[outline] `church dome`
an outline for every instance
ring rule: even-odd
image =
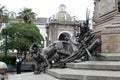
[[[61,4],[59,8],[60,9],[58,13],[53,16],[55,20],[56,19],[58,21],[71,21],[71,17],[70,14],[69,14],[65,11],[66,7],[64,4]]]

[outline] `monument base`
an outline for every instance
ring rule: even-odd
[[[101,31],[102,48],[101,46],[101,48],[103,53],[120,53],[120,14],[119,14],[114,17],[114,21],[110,24],[105,26],[105,29]]]

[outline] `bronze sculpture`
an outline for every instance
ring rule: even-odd
[[[69,62],[74,62],[76,60],[80,60],[84,61],[89,60],[90,57],[93,56],[100,56],[100,54],[96,53],[96,49],[101,45],[101,43],[100,39],[95,39],[91,29],[88,27],[89,23],[89,18],[88,20],[89,15],[87,15],[86,23],[85,21],[82,27],[81,23],[80,26],[79,24],[80,29],[78,33],[76,35],[72,35],[74,36],[69,40],[65,41],[60,41],[62,40],[55,41],[52,43],[47,47],[43,49],[42,50],[38,44],[33,44],[30,49],[30,51],[32,55],[32,56],[35,60],[37,63],[37,70],[40,74],[41,71],[46,71],[44,70],[48,67],[66,67],[66,63]],[[65,47],[66,46],[68,47]]]
[[[100,54],[96,53],[95,54],[95,50],[101,45],[101,41],[98,39],[97,39],[93,41],[94,36],[91,32],[91,30],[88,30],[85,34],[84,33],[82,37],[79,33],[78,33],[76,37],[75,36],[68,41],[56,41],[50,44],[47,48],[41,49],[39,45],[37,44],[33,44],[31,47],[31,52],[32,56],[35,60],[37,63],[37,70],[40,74],[41,71],[46,71],[44,70],[48,67],[65,67],[67,62],[73,62],[78,59],[84,61],[89,60],[89,57],[99,54],[98,55]],[[64,46],[67,46],[67,49],[64,48]],[[74,38],[76,42],[73,41]]]

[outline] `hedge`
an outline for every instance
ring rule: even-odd
[[[5,56],[4,55],[0,55],[0,61],[1,61],[5,62],[6,60],[6,64],[10,64],[14,66],[15,66],[16,58],[17,57],[13,56],[8,55],[7,54],[6,59],[5,61]]]

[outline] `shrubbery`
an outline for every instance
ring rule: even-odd
[[[13,56],[7,55],[6,60],[6,64],[12,64],[10,65],[15,66],[16,58],[17,57]],[[0,61],[5,62],[5,56],[4,55],[0,55]]]

